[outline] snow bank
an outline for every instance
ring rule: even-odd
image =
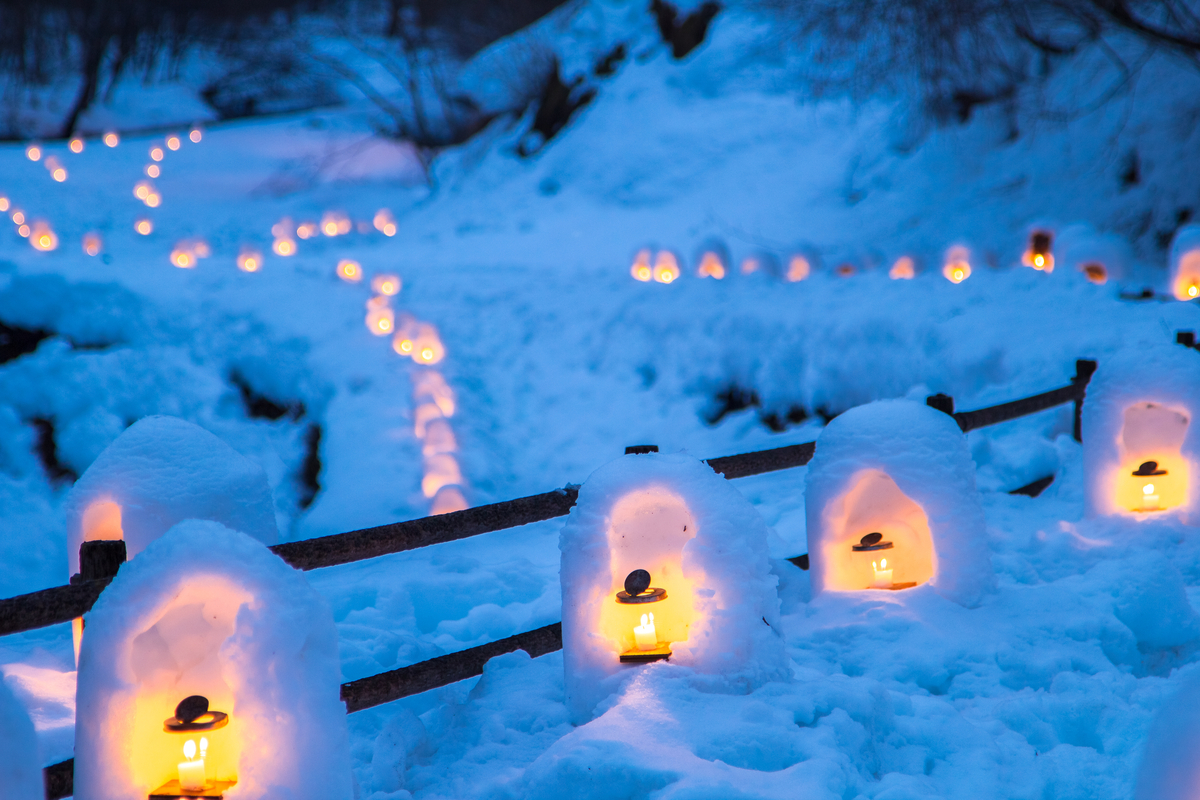
[[[815,457],[809,463],[805,496],[808,542],[813,592],[875,588],[909,588],[927,583],[938,593],[970,608],[994,585],[982,509],[976,487],[974,468],[965,438],[952,418],[923,404],[910,401],[882,401],[855,408],[835,418],[818,437]]]
[[[1134,800],[1189,800],[1200,794],[1200,761],[1195,756],[1200,727],[1196,712],[1197,705],[1200,701],[1200,678],[1194,673],[1175,696],[1165,703],[1151,728],[1144,747],[1134,796]]]
[[[790,674],[778,629],[779,603],[768,562],[767,527],[751,504],[729,483],[704,464],[683,454],[627,455],[596,470],[584,485],[560,535],[565,687],[570,718],[577,724],[589,720],[598,703],[643,669],[620,661],[622,653],[638,653],[634,632],[642,615],[655,614],[653,638],[670,645],[672,662],[706,676],[714,690],[746,691],[769,680],[784,679]],[[650,572],[650,586],[666,590],[662,602],[622,604],[615,600],[630,573],[640,568]]]
[[[7,687],[0,673],[0,747],[0,800],[40,800],[44,795],[36,737],[34,727],[24,708]]]
[[[1173,345],[1138,345],[1101,362],[1088,386],[1082,414],[1083,458],[1086,516],[1091,517],[1121,513],[1141,518],[1165,512],[1177,515],[1186,524],[1200,523],[1200,428],[1191,424],[1200,409],[1200,357],[1194,351]]]
[[[245,533],[268,545],[278,542],[272,495],[266,476],[261,467],[236,452],[218,437],[191,423],[174,417],[150,416],[135,423],[102,452],[73,487],[66,502],[69,574],[79,572],[79,547],[84,540],[124,538],[130,559],[178,522],[187,519],[209,519]]]
[[[76,721],[75,796],[83,800],[145,796],[176,776],[187,734],[165,733],[164,724],[184,697],[200,694],[210,700],[210,708],[230,715],[225,728],[199,734],[211,739],[205,766],[207,780],[237,780],[226,798],[286,797],[295,800],[347,800],[353,795],[345,707],[341,699],[336,633],[330,608],[299,574],[251,538],[211,521],[189,520],[178,525],[123,568],[89,614],[80,660]]]
[[[1178,300],[1191,300],[1200,296],[1200,225],[1188,225],[1180,228],[1174,236],[1169,258],[1170,289]]]

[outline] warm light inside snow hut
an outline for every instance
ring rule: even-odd
[[[56,249],[58,245],[58,237],[46,222],[42,221],[38,221],[33,224],[30,232],[29,239],[32,246],[38,251],[47,252]]]
[[[144,202],[154,191],[154,185],[149,181],[140,181],[134,185],[134,196],[138,199]]]
[[[358,262],[348,259],[343,259],[338,262],[337,267],[337,273],[340,278],[348,282],[356,283],[360,281],[363,275],[361,266]]]
[[[811,265],[807,258],[801,255],[793,255],[789,260],[786,275],[786,279],[790,282],[796,282],[805,280],[811,275]],[[746,265],[744,262],[743,267],[743,272],[746,272]]]
[[[395,315],[392,309],[383,304],[372,305],[368,302],[368,309],[366,317],[366,324],[371,333],[377,336],[384,336],[392,333],[395,326]]]
[[[413,341],[413,351],[412,356],[413,360],[420,364],[431,365],[439,362],[445,357],[445,351],[436,328],[432,325],[427,323],[421,323],[418,327],[417,334]]]
[[[456,486],[444,486],[436,493],[431,504],[430,515],[437,515],[455,512],[467,509],[469,505],[460,488]]]
[[[669,251],[660,251],[656,257],[653,272],[653,277],[654,281],[666,284],[671,283],[680,276],[680,269],[675,255]]]
[[[445,418],[453,417],[455,410],[455,396],[453,391],[439,372],[432,370],[423,370],[416,374],[413,394],[415,399],[421,401],[428,401],[434,404]]]
[[[907,256],[902,256],[893,264],[889,271],[889,278],[896,280],[906,280],[915,278],[915,265],[913,259]]]
[[[390,237],[394,236],[397,231],[395,220],[390,210],[383,208],[376,212],[373,219],[373,223],[376,229]]]
[[[111,131],[104,133],[103,140],[104,144],[110,148],[114,148],[119,144],[120,138],[116,132]]]
[[[439,454],[425,457],[424,464],[424,476],[421,483],[423,493],[426,498],[433,498],[444,486],[463,485],[463,477],[457,461],[451,454]]]
[[[84,253],[89,256],[96,256],[101,252],[102,246],[102,241],[100,236],[95,233],[88,233],[83,237],[82,246]]]
[[[719,280],[724,279],[726,272],[725,265],[720,256],[716,253],[707,250],[702,256],[697,271],[697,275],[702,278],[709,277]]]
[[[1178,270],[1173,287],[1174,296],[1180,300],[1188,300],[1197,298],[1200,294],[1200,247],[1185,252],[1180,258]]]
[[[647,249],[642,249],[636,254],[631,269],[631,274],[637,281],[647,282],[651,281],[653,277],[653,270],[651,266],[651,252]]]
[[[18,227],[17,231],[19,235],[23,238],[29,238],[31,231],[29,225],[23,224]]]
[[[954,246],[947,251],[943,269],[944,276],[953,283],[958,284],[970,277],[971,271],[969,260],[969,250],[961,246]]]
[[[1125,409],[1120,439],[1120,464],[1115,484],[1117,506],[1135,513],[1169,510],[1188,502],[1187,491],[1190,465],[1180,452],[1190,421],[1185,412],[1145,401]]]
[[[389,297],[398,294],[401,288],[401,281],[398,276],[389,274],[382,274],[374,277],[371,282],[371,289],[378,294]]]
[[[902,589],[922,584],[934,577],[936,570],[936,557],[928,519],[921,507],[901,490],[890,476],[879,470],[863,470],[852,479],[849,489],[835,503],[830,535],[825,541],[821,555],[826,565],[825,587],[835,590]]]
[[[153,225],[152,221],[146,218],[141,218],[135,222],[135,231],[141,235],[149,235],[153,230]]]
[[[215,576],[191,578],[151,624],[132,640],[129,664],[137,684],[136,700],[125,712],[132,719],[132,734],[126,748],[135,782],[144,786],[152,799],[186,796],[218,797],[236,782],[241,736],[229,713],[214,710],[234,707],[234,690],[226,682],[219,650],[234,631],[239,607],[253,603],[255,599],[239,585]]]
[[[697,576],[685,577],[682,565],[683,546],[697,534],[695,521],[685,502],[676,495],[663,489],[654,488],[629,494],[618,501],[613,507],[607,532],[612,583],[605,595],[596,599],[601,605],[599,633],[611,643],[614,654],[622,661],[635,663],[669,658],[671,643],[685,641],[694,618],[693,589]]]
[[[284,257],[289,257],[295,254],[296,250],[296,244],[294,240],[290,238],[278,238],[274,240],[272,248],[275,254]]]
[[[347,234],[351,229],[351,221],[346,215],[339,212],[326,212],[322,217],[320,225],[321,232],[326,236],[330,237]]]
[[[19,209],[12,209],[10,216],[13,223],[19,225],[25,223],[25,214]]]
[[[50,172],[53,179],[57,182],[65,182],[68,176],[66,171],[56,157],[52,156],[46,159],[46,169]]]
[[[180,243],[170,252],[170,259],[172,264],[177,267],[186,269],[195,267],[197,259],[196,255],[192,248],[186,243]]]
[[[296,231],[297,236],[302,239],[306,239],[313,238],[319,235],[319,230],[316,222],[306,221],[297,226]]]
[[[1022,257],[1022,263],[1037,270],[1049,273],[1053,271],[1055,262],[1054,257],[1051,251],[1053,240],[1053,236],[1049,231],[1037,230],[1031,234],[1028,246]]]
[[[1102,285],[1106,283],[1108,278],[1108,271],[1104,264],[1095,261],[1083,263],[1080,267],[1080,270],[1089,281],[1098,285]]]
[[[262,267],[263,257],[259,251],[251,248],[246,248],[241,251],[237,259],[237,266],[241,271],[251,273],[256,272]]]

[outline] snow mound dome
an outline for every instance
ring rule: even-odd
[[[1147,736],[1138,773],[1134,800],[1191,800],[1200,795],[1200,760],[1195,757],[1196,745],[1200,737],[1200,717],[1195,713],[1200,700],[1200,680],[1193,674],[1173,698],[1164,703]]]
[[[714,691],[746,692],[768,681],[785,679],[791,675],[779,630],[779,601],[768,561],[767,528],[757,511],[733,486],[704,463],[683,454],[628,454],[596,470],[583,486],[560,535],[565,686],[568,711],[574,725],[590,720],[597,705],[658,657],[670,654],[670,663],[692,670]],[[649,572],[649,586],[629,597],[627,578],[638,569]],[[627,602],[649,597],[651,602]]]
[[[1189,300],[1200,297],[1200,225],[1193,224],[1181,227],[1174,236],[1169,259],[1170,288],[1177,300]]]
[[[1144,518],[1166,513],[1177,515],[1185,524],[1200,524],[1200,427],[1194,423],[1200,410],[1200,353],[1175,345],[1138,345],[1102,362],[1088,385],[1082,411],[1082,423],[1085,511],[1089,518],[1115,514]]]
[[[0,744],[0,800],[42,800],[44,793],[43,781],[34,726],[24,708],[5,684],[3,673],[0,671]]]
[[[83,541],[124,539],[130,560],[176,523],[191,518],[217,521],[269,545],[278,541],[272,494],[265,472],[213,434],[185,420],[165,416],[148,416],[128,428],[98,456],[70,491],[66,504],[69,574],[79,573],[79,549]]]
[[[164,784],[201,773],[200,781],[237,781],[224,791],[225,798],[288,798],[292,800],[350,800],[353,790],[345,704],[340,700],[340,671],[336,630],[330,608],[300,574],[252,538],[214,522],[190,520],[177,525],[122,569],[87,616],[78,675],[75,751],[75,797],[81,800],[127,800],[170,788]],[[176,706],[191,695],[206,698],[212,721],[201,715],[194,723],[220,724],[216,711],[228,715],[222,727],[168,733],[167,724],[181,721]]]
[[[974,606],[996,583],[987,546],[984,515],[975,482],[975,471],[965,437],[952,417],[921,403],[891,399],[853,408],[832,420],[817,440],[815,456],[808,465],[805,499],[811,578],[814,595],[823,590],[909,589],[927,585],[937,593],[967,607]]]
[[[1125,280],[1131,257],[1127,241],[1116,235],[1098,233],[1088,225],[1078,224],[1064,229],[1057,239],[1056,249],[1059,253],[1059,262],[1067,273],[1078,273],[1093,283],[1102,285],[1110,281],[1119,284]]]

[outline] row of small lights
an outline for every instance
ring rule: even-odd
[[[678,257],[670,250],[661,250],[655,253],[649,249],[641,249],[635,256],[630,272],[634,279],[641,282],[673,283],[682,276]],[[943,262],[942,275],[954,284],[962,283],[972,275],[971,254],[968,248],[956,244],[946,251]],[[1054,258],[1050,250],[1052,238],[1048,233],[1038,231],[1031,238],[1031,244],[1022,257],[1023,264],[1036,270],[1051,273],[1054,267]],[[702,254],[696,269],[696,277],[722,280],[729,274],[726,260],[717,252],[710,250]],[[808,279],[813,271],[809,259],[799,253],[790,257],[782,277],[787,282],[798,282]],[[897,280],[910,280],[916,277],[916,266],[912,257],[902,256],[895,261],[888,271],[889,278]],[[1100,263],[1086,263],[1080,268],[1087,279],[1096,284],[1104,284],[1108,277],[1106,268]],[[762,259],[752,256],[743,260],[740,266],[741,275],[750,275],[764,270],[765,266]],[[840,277],[849,277],[857,271],[852,264],[842,264],[833,271]]]

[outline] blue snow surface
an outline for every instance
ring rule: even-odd
[[[1146,58],[1137,81],[1123,83],[1100,51],[1085,47],[1007,108],[982,107],[963,125],[928,122],[913,99],[808,91],[808,57],[756,11],[735,5],[717,17],[708,40],[682,61],[671,58],[642,3],[576,2],[484,53],[495,59],[534,40],[559,52],[565,75],[582,74],[621,41],[631,54],[611,78],[589,78],[598,94],[535,158],[515,154],[530,118],[503,117],[424,167],[411,147],[376,138],[369,103],[205,127],[202,141],[165,153],[153,210],[132,192],[162,134],[126,134],[114,149],[91,137],[80,155],[47,142],[70,176],[60,184],[18,144],[0,145],[0,193],[31,220],[49,223],[60,244],[39,253],[8,224],[0,232],[0,321],[50,333],[35,350],[0,365],[0,597],[62,584],[68,577],[63,503],[70,481],[51,479],[38,457],[34,419],[52,420],[58,463],[79,475],[128,424],[151,413],[181,416],[213,432],[267,471],[283,540],[296,540],[424,516],[422,444],[414,432],[416,366],[364,325],[371,276],[397,273],[404,286],[391,305],[437,327],[447,355],[436,367],[456,396],[452,424],[468,502],[476,506],[581,482],[630,444],[649,442],[704,458],[814,440],[822,417],[877,399],[949,394],[966,410],[1064,386],[1078,357],[1104,360],[1122,349],[1170,345],[1176,330],[1200,328],[1195,304],[1122,299],[1121,293],[1166,288],[1166,246],[1200,174],[1200,76],[1159,53]],[[587,725],[567,723],[560,653],[530,660],[522,651],[491,660],[482,677],[349,716],[356,778],[362,799],[397,798],[1129,798],[1152,719],[1197,669],[1200,544],[1193,529],[1168,520],[1083,519],[1082,463],[1069,405],[968,434],[999,588],[970,610],[929,593],[810,593],[806,574],[783,560],[806,550],[803,468],[734,481],[768,522],[793,678],[743,694],[710,693],[675,665],[648,668]],[[344,681],[368,676],[560,620],[558,519],[306,575],[335,611]],[[75,677],[68,625],[0,640],[0,666],[34,720],[45,765],[72,755]],[[1116,249],[1118,279],[1096,286],[1066,265],[1048,275],[1019,265],[1030,230],[1039,226]],[[300,240],[294,257],[272,255],[272,225],[315,221],[341,211],[354,223],[349,234]],[[121,103],[128,118],[144,90],[154,120],[188,125],[197,115],[195,93],[130,87]],[[671,284],[634,281],[629,270],[640,248],[674,251],[684,274]],[[799,252],[814,269],[801,283],[738,269],[745,258],[785,264]],[[301,474],[311,425],[320,425],[320,491],[306,508]],[[715,241],[731,254],[725,280],[695,277],[698,252]],[[234,377],[296,413],[251,418]],[[969,247],[972,275],[959,285],[940,274],[950,246]],[[730,386],[757,394],[759,405],[707,422]],[[212,253],[187,270],[171,265],[172,248],[202,238]],[[775,433],[761,417],[795,408],[810,416]],[[239,272],[234,261],[245,247],[266,253],[260,272]],[[887,270],[902,255],[915,260],[916,278],[891,281]],[[1050,474],[1055,482],[1036,499],[1007,492]],[[367,277],[351,284],[334,272],[341,259],[358,260]],[[397,233],[385,237],[370,222],[381,207],[395,215]],[[1139,153],[1141,182],[1122,187],[1124,158]],[[85,256],[80,242],[91,231],[103,238],[103,254]]]

